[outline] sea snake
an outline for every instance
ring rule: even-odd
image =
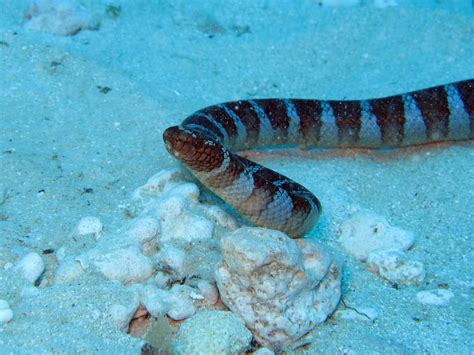
[[[296,144],[302,147],[356,147],[365,148],[398,147],[443,141],[474,140],[474,79],[471,79],[392,96],[363,100],[258,99],[228,102],[203,108],[185,119],[180,125],[166,128],[163,138],[168,151],[176,158],[203,184],[242,215],[257,226],[279,230],[294,238],[300,237],[311,230],[321,213],[321,203],[311,192],[296,182],[276,172],[236,154],[235,151],[264,146]]]

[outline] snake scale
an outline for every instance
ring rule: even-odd
[[[321,204],[313,194],[301,185],[276,172],[236,154],[237,150],[245,150],[257,147],[296,144],[302,147],[355,147],[366,148],[399,147],[445,141],[474,140],[474,78],[393,96],[363,100],[258,99],[228,102],[203,108],[185,119],[180,125],[167,128],[163,136],[168,151],[176,158],[203,184],[255,225],[282,231],[294,238],[302,236],[311,230],[321,213]]]

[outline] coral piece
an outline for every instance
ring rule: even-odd
[[[85,8],[78,5],[75,1],[69,0],[30,0],[25,11],[25,27],[30,29],[49,32],[63,36],[69,36],[77,34],[80,31],[85,29],[92,30],[98,29],[99,24]]]
[[[68,260],[61,261],[58,266],[54,272],[54,279],[55,283],[66,283],[76,279],[80,277],[84,273],[84,269],[81,267],[80,263],[72,259],[66,259]]]
[[[138,248],[134,247],[130,247],[125,249],[118,249],[104,255],[97,256],[93,263],[106,278],[113,280],[117,280],[125,284],[140,282],[144,281],[151,276],[152,270],[152,264],[150,260],[140,252]]]
[[[182,320],[188,318],[196,313],[196,308],[192,296],[195,292],[194,288],[184,285],[174,285],[171,290],[170,305],[167,315],[172,319],[177,320]]]
[[[172,296],[170,291],[163,290],[158,288],[151,285],[146,285],[143,290],[141,297],[141,302],[148,312],[154,317],[165,316],[168,312],[170,307],[170,303],[172,299]]]
[[[249,348],[252,337],[251,333],[246,328],[242,320],[237,317],[230,312],[218,311],[205,311],[197,314],[184,322],[179,329],[177,342],[175,351],[178,354],[243,354]]]
[[[89,216],[81,219],[78,223],[75,229],[75,234],[82,236],[86,235],[90,235],[90,234],[97,238],[102,231],[103,229],[103,225],[99,218],[91,216]]]
[[[133,192],[132,197],[135,200],[140,200],[147,203],[147,199],[152,198],[157,198],[161,196],[173,188],[183,184],[186,180],[183,173],[180,169],[174,168],[176,169],[168,169],[162,170],[156,174],[149,178],[145,185],[140,186]]]
[[[216,281],[223,303],[243,319],[255,337],[261,344],[277,350],[284,350],[294,348],[307,342],[303,337],[317,325],[325,321],[337,306],[341,293],[341,277],[342,261],[318,242],[308,239],[293,240],[281,232],[259,228],[243,227],[224,237],[221,242],[223,258],[216,272]]]
[[[129,325],[133,317],[139,306],[139,302],[135,301],[131,303],[126,305],[116,303],[111,306],[109,312],[111,318],[117,328],[125,332],[129,330]]]
[[[204,299],[212,305],[216,303],[218,300],[219,295],[216,286],[205,280],[200,280],[197,282],[197,286],[201,294],[203,295]]]
[[[170,275],[167,273],[162,271],[158,271],[155,276],[154,279],[156,285],[160,288],[164,288],[170,284],[171,280]]]
[[[6,323],[13,319],[13,312],[10,308],[10,307],[9,303],[5,300],[4,299],[0,299],[0,322]]]
[[[343,223],[340,228],[340,239],[343,247],[352,255],[362,261],[366,260],[370,252],[379,249],[388,249],[407,250],[413,245],[415,238],[414,233],[390,225],[386,219],[366,211],[362,211],[357,213],[348,220]]]
[[[19,260],[14,266],[14,271],[16,271],[30,282],[34,284],[44,271],[45,266],[43,261],[41,257],[36,253],[31,252]]]
[[[160,266],[164,269],[173,271],[176,275],[176,277],[181,278],[185,277],[187,272],[189,272],[186,267],[186,252],[180,248],[169,245],[164,245],[156,257]]]
[[[215,266],[220,258],[217,235],[227,231],[228,227],[236,226],[235,220],[219,207],[206,205],[199,202],[199,189],[197,185],[188,181],[183,172],[177,169],[168,169],[160,172],[150,178],[145,184],[134,191],[133,196],[135,207],[139,212],[140,217],[156,219],[160,225],[155,240],[160,251],[153,256],[157,266],[167,273],[167,275],[161,275],[157,281],[162,287],[167,285],[170,281],[177,280],[190,275],[208,280],[213,280]]]
[[[378,249],[368,254],[367,263],[370,271],[378,273],[383,278],[393,284],[404,285],[418,284],[422,282],[426,274],[423,263],[416,261],[409,260],[405,252],[395,249]]]
[[[188,212],[183,210],[176,213],[170,205],[172,205],[176,202],[174,197],[163,202],[160,215],[161,231],[161,242],[165,242],[173,239],[177,239],[182,242],[187,244],[213,238],[214,224],[205,218]],[[181,223],[175,223],[178,219]]]
[[[421,291],[416,294],[417,301],[423,304],[437,306],[447,306],[451,301],[454,295],[451,291],[443,289],[434,289],[432,290]]]

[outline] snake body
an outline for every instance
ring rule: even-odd
[[[280,230],[292,237],[300,237],[311,230],[321,213],[321,203],[311,192],[299,184],[276,172],[236,154],[237,150],[245,150],[257,147],[296,144],[302,147],[316,146],[321,147],[356,147],[365,148],[398,147],[443,141],[474,140],[474,79],[472,79],[387,97],[363,100],[264,99],[234,101],[207,107],[196,112],[184,120],[181,125],[168,128],[163,135],[167,149],[176,158],[205,186],[257,226]]]

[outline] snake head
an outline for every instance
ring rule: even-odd
[[[179,126],[174,126],[165,130],[163,137],[166,147],[170,154],[180,161],[186,166],[192,170],[199,171],[210,171],[222,164],[224,148],[218,141],[208,135],[196,130]]]

